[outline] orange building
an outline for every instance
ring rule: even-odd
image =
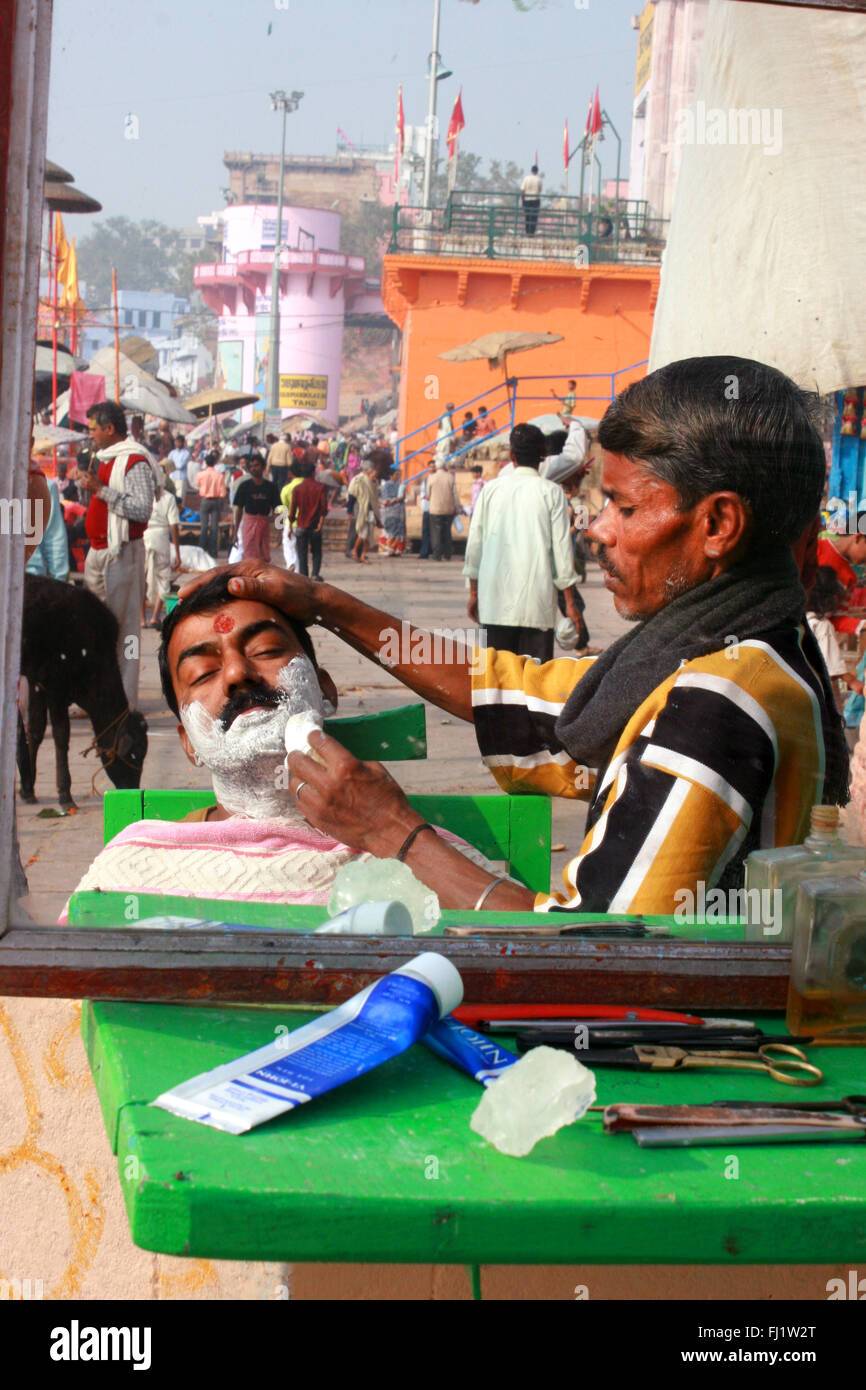
[[[577,413],[599,419],[612,392],[610,374],[621,373],[613,385],[616,392],[645,372],[644,365],[630,372],[623,370],[646,362],[659,283],[659,263],[647,260],[637,264],[599,263],[576,266],[559,261],[420,254],[407,250],[385,256],[382,288],[385,311],[403,332],[398,428],[402,437],[440,416],[447,402],[460,404],[498,385],[501,389],[481,402],[505,425],[510,413],[502,368],[491,369],[486,360],[456,364],[441,360],[440,353],[485,334],[509,329],[559,333],[562,341],[508,357],[507,375],[520,378],[514,423],[556,409],[549,391],[565,397],[568,377],[577,379]],[[434,439],[434,426],[408,442],[404,454]],[[455,413],[454,426],[462,422],[462,411]]]

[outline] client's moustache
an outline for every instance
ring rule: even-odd
[[[237,691],[227,702],[217,718],[224,731],[228,729],[237,716],[253,708],[276,708],[285,701],[285,696],[282,692],[262,684]]]

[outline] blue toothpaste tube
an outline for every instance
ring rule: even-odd
[[[520,1059],[489,1038],[461,1022],[450,1014],[434,1023],[422,1039],[423,1043],[437,1055],[466,1073],[485,1086],[498,1079],[502,1073]]]
[[[371,1070],[403,1052],[423,1036],[434,1022],[460,1004],[463,990],[460,974],[447,958],[434,953],[423,953],[374,983],[331,1012],[234,1061],[201,1074],[159,1096],[151,1104],[175,1114],[233,1134],[243,1133]]]

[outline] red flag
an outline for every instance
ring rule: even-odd
[[[400,159],[404,153],[405,143],[405,127],[402,88],[401,83],[398,89],[398,108],[396,129],[397,133],[397,138],[395,160],[395,185],[399,180],[399,171]]]
[[[567,172],[570,160],[569,151],[569,139],[568,122],[566,118],[564,129],[564,166]]]
[[[599,97],[599,91],[597,86],[594,96],[591,100],[588,113],[586,128],[586,134],[588,138],[593,139],[602,131],[602,121]]]
[[[462,87],[455,101],[451,116],[446,139],[448,148],[448,155],[449,161],[455,157],[458,135],[466,127],[462,105]]]

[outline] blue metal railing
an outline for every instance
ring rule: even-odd
[[[474,435],[463,443],[463,425],[459,424],[447,433],[439,434],[439,427],[445,412],[399,438],[395,446],[395,461],[406,483],[415,482],[432,469],[437,445],[460,436],[461,441],[458,447],[448,449],[448,461],[452,466],[457,459],[486,442],[511,431],[519,414],[526,419],[530,418],[529,412],[518,409],[533,402],[550,403],[550,411],[536,410],[532,414],[559,413],[551,400],[552,383],[576,381],[574,414],[585,414],[597,419],[627,382],[619,383],[619,379],[635,372],[640,372],[648,365],[646,360],[606,373],[548,374],[508,378],[485,391],[454,406],[451,418],[483,401],[489,413],[505,407],[508,414],[508,423],[480,436]],[[581,390],[581,384],[596,381],[608,384],[600,395]],[[407,453],[403,449],[408,440],[415,440],[426,435],[425,441]],[[532,383],[547,383],[547,394],[534,394]],[[599,404],[603,406],[597,417],[593,411],[582,411],[579,406]],[[422,458],[426,460],[417,472],[403,472]],[[569,392],[558,395],[553,391],[554,398],[559,405]],[[499,397],[498,404],[493,404],[493,397]]]

